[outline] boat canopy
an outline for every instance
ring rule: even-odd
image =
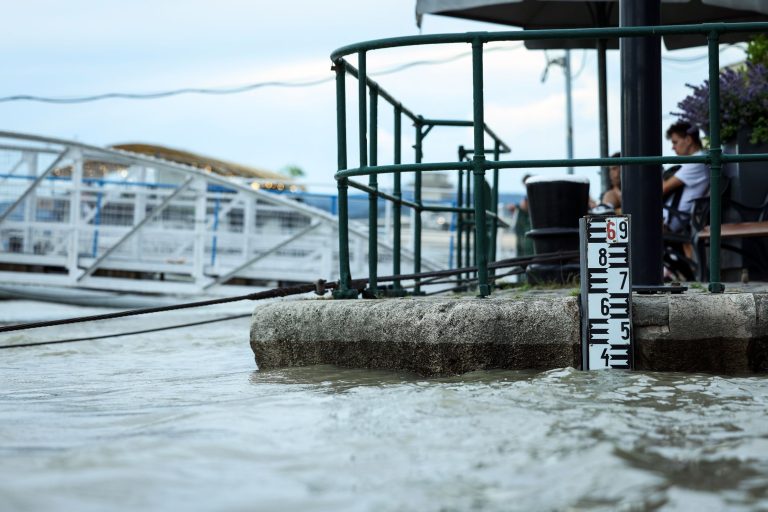
[[[187,151],[161,146],[142,143],[131,143],[114,145],[110,148],[143,154],[196,167],[202,170],[223,176],[275,181],[283,183],[293,183],[292,179],[280,173],[243,165]]]

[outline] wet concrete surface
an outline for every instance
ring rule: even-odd
[[[480,299],[468,294],[437,297],[415,297],[367,300],[333,300],[322,298],[279,302],[257,306],[252,319],[250,340],[258,366],[265,369],[322,364],[333,364],[346,367],[413,371],[425,375],[450,375],[489,369],[545,369],[581,366],[579,296],[574,287],[554,288],[518,287],[497,291],[489,298]],[[768,370],[768,283],[728,283],[725,294],[709,294],[705,286],[693,283],[687,292],[680,294],[633,295],[633,313],[635,368],[662,371],[679,371],[745,374]]]

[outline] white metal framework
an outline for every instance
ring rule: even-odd
[[[141,154],[86,145],[76,142],[0,131],[0,286],[34,285],[143,294],[182,295],[227,295],[243,291],[238,286],[270,286],[280,282],[303,282],[337,278],[337,221],[334,214],[289,197],[262,190],[246,178],[223,177],[199,168]],[[353,273],[358,276],[367,275],[367,231],[353,225]],[[379,250],[382,275],[390,272],[391,245],[381,242]],[[427,262],[426,268],[447,267],[446,263]]]

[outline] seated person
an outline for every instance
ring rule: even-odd
[[[663,181],[663,195],[665,199],[664,218],[664,225],[667,230],[674,233],[681,233],[687,229],[690,218],[690,213],[694,205],[694,200],[707,196],[709,189],[709,169],[704,163],[687,163],[681,165],[678,171]],[[686,122],[680,121],[667,128],[666,137],[672,144],[672,148],[678,156],[704,155],[698,129]]]
[[[601,203],[612,206],[618,215],[621,213],[621,170],[619,166],[611,166],[609,169],[609,176],[611,188],[605,191],[601,199]],[[621,156],[620,151],[611,155],[612,158],[617,158]]]

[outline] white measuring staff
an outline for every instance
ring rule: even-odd
[[[583,370],[616,369],[631,369],[633,364],[631,280],[630,249],[630,216],[603,216],[593,215],[580,219],[582,330],[582,366]]]

